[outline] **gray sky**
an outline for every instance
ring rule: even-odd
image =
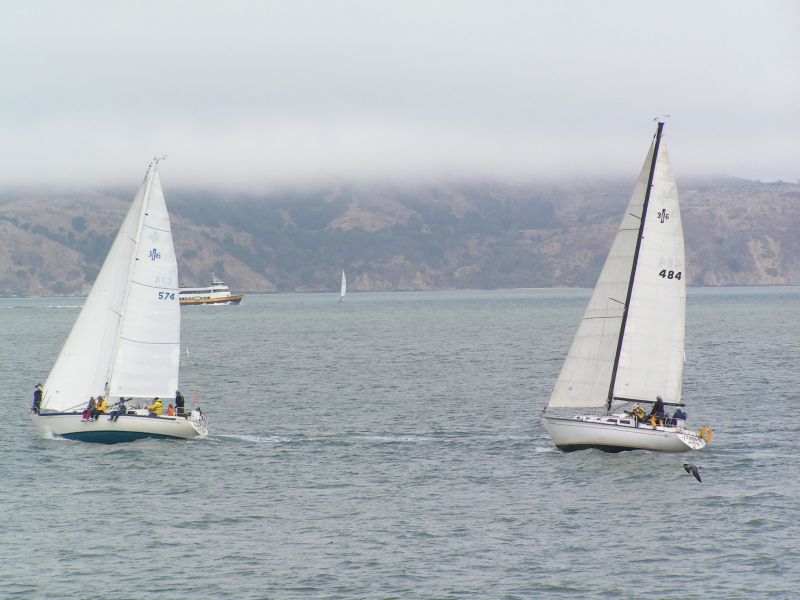
[[[636,177],[654,129],[653,116],[668,113],[667,137],[676,177],[726,175],[795,181],[800,173],[800,3],[791,1],[502,1],[320,1],[246,2],[237,0],[75,1],[0,0],[0,185],[31,183],[86,186],[138,182],[153,154],[169,154],[161,175],[167,183],[229,186],[316,183],[333,180],[394,181],[471,177],[520,181],[576,175]]]

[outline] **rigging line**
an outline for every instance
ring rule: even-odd
[[[72,412],[76,409],[87,406],[88,400],[75,405],[62,410],[56,412]],[[42,404],[42,408],[46,407],[48,402],[48,398],[52,398],[54,395],[47,395],[43,400]]]
[[[643,202],[640,226],[633,258],[625,304],[611,376],[606,406],[606,410],[610,410],[613,398],[613,392],[616,379],[627,320],[639,256],[648,206],[651,194],[662,132],[664,123],[659,121],[655,138],[645,197]]]
[[[583,318],[584,321],[588,320],[607,319],[617,319],[621,318],[621,315],[617,315],[613,316],[607,316],[587,317]]]
[[[627,403],[634,403],[655,404],[656,401],[652,400],[638,399],[634,399],[618,397],[614,397],[612,401]],[[686,407],[685,403],[679,402],[670,402],[662,401],[665,406],[673,406]]]
[[[179,344],[179,342],[172,341],[162,342],[145,341],[126,337],[120,335],[120,340],[124,340],[128,342],[145,345],[172,345]]]

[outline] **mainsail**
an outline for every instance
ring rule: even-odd
[[[345,273],[346,272],[342,271],[341,283],[340,296],[340,300],[343,300],[346,294],[347,285]]]
[[[683,360],[685,313],[685,280],[683,236],[676,186],[661,133],[664,124],[660,123],[646,158],[632,196],[574,340],[548,403],[548,407],[609,407],[616,401],[654,401],[659,394],[666,403],[680,403]]]
[[[71,332],[46,382],[42,411],[69,411],[85,405],[89,397],[100,395],[139,397],[170,396],[178,387],[180,336],[180,314],[177,266],[168,215],[157,169],[157,160],[150,166]]]

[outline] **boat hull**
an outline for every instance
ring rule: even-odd
[[[45,434],[78,441],[112,444],[133,441],[146,438],[192,439],[206,437],[208,433],[204,423],[205,418],[196,414],[185,417],[149,416],[130,414],[121,416],[115,421],[110,421],[107,414],[101,415],[97,420],[83,421],[81,413],[44,413],[32,416],[35,423]]]
[[[682,452],[702,449],[707,443],[695,434],[682,428],[652,427],[645,425],[633,427],[593,422],[586,422],[574,419],[542,416],[542,421],[557,448],[565,452],[594,448],[607,452],[619,452],[639,449],[664,452]]]
[[[238,304],[243,300],[243,295],[234,295],[230,296],[217,298],[197,299],[193,299],[183,298],[179,300],[180,306],[193,305],[222,304]]]

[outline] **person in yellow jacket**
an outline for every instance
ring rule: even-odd
[[[105,398],[101,396],[98,396],[95,406],[93,409],[91,419],[95,420],[99,419],[99,415],[107,413],[107,402]]]
[[[153,402],[147,409],[150,413],[151,416],[159,416],[163,415],[164,410],[163,409],[163,403],[159,397],[155,397]]]

